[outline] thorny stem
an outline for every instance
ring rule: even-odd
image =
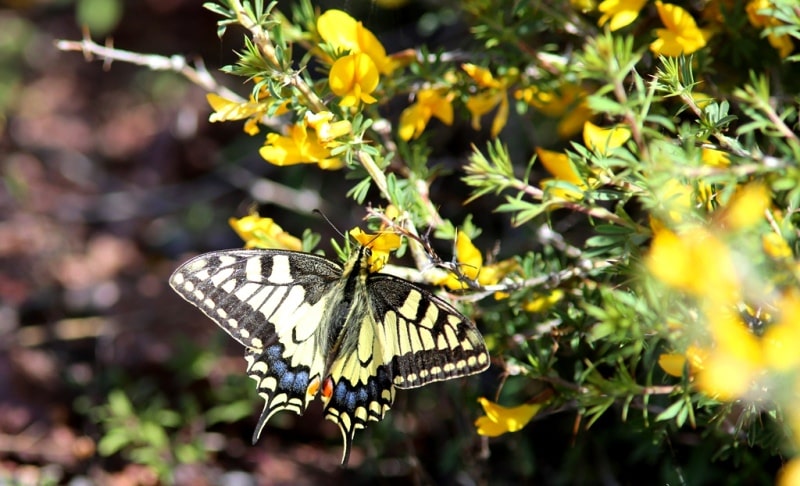
[[[217,93],[221,96],[239,102],[245,101],[242,97],[225,87],[218,84],[205,67],[201,59],[195,59],[193,68],[188,62],[185,57],[176,55],[168,57],[151,54],[143,54],[114,48],[110,39],[105,46],[100,45],[91,40],[88,30],[84,30],[82,41],[59,40],[55,42],[56,48],[63,51],[78,51],[83,53],[87,61],[91,61],[95,55],[103,60],[105,69],[108,69],[113,61],[118,61],[138,65],[145,66],[154,71],[172,71],[180,74],[207,91]]]

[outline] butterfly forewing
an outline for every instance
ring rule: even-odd
[[[254,441],[270,417],[277,411],[290,410],[301,415],[312,397],[319,392],[324,403],[326,417],[339,425],[344,437],[343,464],[347,461],[355,430],[364,427],[368,421],[380,421],[392,405],[396,388],[413,388],[432,382],[468,375],[485,370],[489,365],[489,357],[482,338],[472,322],[448,303],[411,282],[387,275],[369,273],[368,253],[362,246],[343,269],[327,259],[304,253],[279,250],[228,250],[202,255],[178,267],[169,283],[185,299],[199,308],[245,347],[249,375],[256,380],[259,392],[266,402],[254,435]]]
[[[171,286],[185,299],[196,306],[239,342],[247,347],[245,355],[248,374],[256,381],[259,393],[266,403],[254,435],[255,441],[266,422],[277,411],[290,410],[301,415],[313,396],[307,393],[308,385],[315,377],[319,379],[325,365],[325,357],[314,333],[323,318],[326,300],[325,294],[341,277],[341,267],[323,258],[301,253],[276,250],[233,250],[204,254],[187,262],[176,270],[170,280]]]

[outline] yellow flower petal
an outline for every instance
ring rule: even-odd
[[[701,159],[703,163],[708,166],[715,167],[728,167],[730,164],[730,160],[728,154],[725,152],[713,149],[703,148],[701,154]]]
[[[377,87],[379,80],[379,74],[376,66],[370,57],[362,53],[358,53],[345,56],[337,60],[333,65],[329,73],[329,85],[333,93],[343,98],[340,102],[340,106],[354,106],[361,102],[369,104],[378,101],[371,94]]]
[[[670,4],[664,4],[659,0],[655,2],[660,17],[666,28],[654,30],[658,38],[649,46],[653,52],[666,56],[676,57],[682,54],[687,55],[692,53],[705,46],[707,41],[710,37],[710,32],[704,29],[699,29],[694,19],[689,12],[676,5]]]
[[[762,236],[762,246],[766,254],[775,259],[786,259],[791,258],[793,254],[791,249],[781,234],[771,232]]]
[[[462,232],[458,232],[456,242],[456,256],[458,261],[461,265],[461,270],[468,278],[472,279],[476,278],[483,264],[483,258],[481,253],[473,243],[466,233]]]
[[[598,25],[602,26],[610,20],[609,27],[611,31],[615,31],[628,25],[638,18],[640,12],[647,0],[605,0],[598,6],[598,10],[603,13],[598,21]]]
[[[564,291],[560,289],[555,289],[549,293],[526,302],[523,305],[523,310],[534,313],[544,312],[558,302],[564,298]]]
[[[750,387],[756,371],[753,367],[745,363],[720,353],[715,353],[709,358],[706,369],[698,374],[696,382],[699,389],[709,396],[722,400],[730,401],[744,396]]]
[[[776,485],[779,486],[795,486],[800,485],[800,458],[797,457],[785,463],[778,473]]]
[[[674,353],[670,353],[666,354],[660,354],[658,361],[658,365],[669,375],[677,377],[682,377],[687,360],[685,355]]]
[[[492,123],[491,129],[490,131],[491,137],[496,138],[505,126],[509,116],[509,104],[508,97],[503,90],[498,110]]]
[[[629,128],[623,125],[610,128],[601,128],[588,121],[584,125],[583,133],[584,143],[586,147],[598,153],[605,154],[621,146],[630,139],[631,135]]]
[[[361,229],[356,227],[350,230],[349,234],[363,246],[369,247],[372,253],[369,259],[371,272],[376,272],[380,270],[388,260],[389,254],[400,247],[402,241],[399,235],[389,231],[376,234],[365,233]]]
[[[234,230],[245,242],[245,248],[275,248],[299,251],[302,249],[302,242],[297,238],[287,233],[270,218],[262,218],[256,213],[254,213],[239,219],[233,218],[229,218],[229,224]]]
[[[467,63],[462,65],[462,69],[474,80],[479,87],[484,88],[502,88],[503,86],[502,82],[494,78],[493,74],[488,69],[472,64]]]
[[[282,166],[293,165],[303,163],[316,163],[320,168],[332,170],[341,168],[345,165],[341,160],[335,157],[331,157],[330,150],[336,143],[321,141],[314,129],[308,130],[308,124],[309,116],[300,123],[288,126],[286,136],[275,133],[268,134],[265,143],[259,150],[259,154],[267,161],[275,165]],[[324,124],[321,120],[312,121],[319,127]]]
[[[542,407],[542,404],[525,404],[514,407],[507,408],[493,402],[483,397],[478,400],[487,415],[479,418],[475,422],[478,434],[483,436],[494,437],[501,435],[508,432],[514,432],[522,429],[539,411]]]
[[[438,90],[430,89],[422,89],[417,94],[417,98],[416,102],[404,110],[401,114],[399,125],[398,133],[403,140],[416,139],[421,135],[428,123],[431,117],[435,117],[447,125],[451,125],[453,121],[452,92],[442,97]]]

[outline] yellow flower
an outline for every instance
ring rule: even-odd
[[[779,486],[795,486],[800,485],[800,456],[792,459],[785,464],[783,466],[778,473],[776,485]]]
[[[510,408],[504,407],[481,396],[478,400],[487,416],[479,417],[475,422],[475,426],[479,435],[491,437],[496,437],[509,432],[513,432],[521,430],[539,411],[543,405],[541,404],[524,404]]]
[[[342,98],[339,104],[344,107],[355,106],[360,102],[370,104],[378,101],[371,94],[377,87],[379,80],[379,75],[377,67],[370,57],[363,53],[356,53],[347,55],[336,60],[330,70],[329,75],[329,85],[333,93]]]
[[[640,12],[647,0],[605,0],[598,6],[598,10],[603,14],[598,21],[598,25],[602,27],[606,22],[610,21],[609,27],[611,31],[615,31],[632,23],[638,17]]]
[[[346,121],[329,123],[333,115],[327,112],[317,114],[308,113],[301,123],[287,126],[287,136],[271,133],[267,135],[265,144],[259,150],[260,155],[266,160],[274,165],[283,166],[305,163],[317,163],[321,169],[338,169],[344,166],[343,162],[338,158],[331,156],[331,149],[339,144],[333,139],[350,132],[350,124]]]
[[[770,0],[752,0],[745,6],[750,24],[757,28],[765,28],[782,26],[784,23],[773,16],[765,14],[771,11],[775,11],[775,7]],[[781,58],[785,58],[793,51],[794,47],[790,34],[782,34],[768,33],[768,42],[777,50]]]
[[[331,147],[336,146],[335,139],[350,134],[352,127],[349,121],[345,120],[341,120],[331,123],[334,118],[333,113],[326,111],[316,113],[307,112],[305,118],[306,124],[314,129],[320,142],[326,144],[330,144]]]
[[[677,353],[668,353],[659,355],[658,364],[669,376],[682,377],[687,360],[685,355]]]
[[[464,277],[483,286],[495,284],[516,267],[516,262],[511,259],[484,266],[482,254],[474,245],[466,233],[458,232],[456,240],[456,258],[460,265],[459,270]],[[465,284],[453,273],[449,272],[431,279],[434,285],[442,285],[454,290],[464,290]]]
[[[730,160],[727,153],[719,150],[711,149],[707,148],[703,148],[701,152],[701,159],[704,165],[715,167],[728,167],[730,164]]]
[[[366,54],[372,61],[380,73],[387,75],[391,73],[395,67],[394,62],[386,54],[385,48],[372,32],[365,28],[362,23],[341,10],[331,9],[320,15],[317,21],[317,30],[321,38],[340,52],[347,51],[351,54],[360,53]]]
[[[714,101],[714,98],[707,94],[702,92],[694,91],[690,93],[690,95],[695,103],[699,107],[697,108],[703,109]]]
[[[549,192],[554,197],[567,200],[579,200],[583,198],[583,190],[589,189],[587,185],[579,176],[572,166],[567,155],[562,153],[547,150],[540,148],[536,148],[536,152],[541,163],[548,172],[554,176],[554,179],[542,179],[541,186]],[[574,185],[581,190],[576,190],[568,188],[551,186],[553,180],[564,181]]]
[[[229,224],[234,230],[245,242],[245,248],[274,248],[298,251],[302,250],[302,244],[300,240],[286,232],[270,218],[262,218],[256,213],[254,213],[239,219],[233,218],[229,218]]]
[[[672,4],[664,4],[660,0],[655,2],[660,17],[667,29],[656,29],[655,33],[658,38],[650,44],[650,49],[657,54],[667,56],[676,57],[682,54],[687,55],[692,53],[705,46],[712,33],[707,30],[698,28],[694,18],[684,9]]]
[[[454,96],[452,92],[443,96],[439,89],[421,89],[416,96],[416,102],[404,110],[400,117],[398,133],[402,139],[407,141],[413,138],[416,139],[422,134],[431,117],[436,117],[447,126],[452,125],[454,116],[452,102]]]
[[[693,295],[705,297],[720,305],[737,302],[739,280],[731,251],[724,243],[703,228],[693,227],[679,235],[667,229],[662,229],[654,234],[649,253],[646,258],[646,266],[655,277],[668,285]]]
[[[658,365],[668,374],[672,376],[679,377],[683,377],[683,371],[687,363],[689,364],[689,373],[693,374],[704,369],[704,362],[709,355],[708,351],[697,346],[690,345],[684,354],[674,353],[660,354],[658,361]]]
[[[258,123],[267,113],[271,106],[277,102],[273,100],[264,100],[256,101],[251,98],[250,101],[242,103],[227,99],[214,93],[210,93],[206,95],[208,103],[215,110],[209,117],[210,122],[232,121],[237,120],[247,119],[243,130],[250,135],[254,135],[259,132]],[[279,116],[287,112],[288,100],[285,100],[276,110],[273,116]]]
[[[523,304],[523,310],[534,313],[544,312],[562,299],[565,295],[563,290],[559,289],[555,289],[547,294],[528,301]]]
[[[765,212],[769,208],[770,200],[770,196],[768,188],[762,184],[752,183],[742,188],[736,193],[723,212],[722,223],[728,228],[735,230],[739,230],[746,229],[753,226],[759,222],[765,220]]]
[[[570,3],[573,8],[579,11],[584,14],[595,10],[596,6],[596,0],[570,0]]]
[[[472,128],[478,131],[481,127],[481,118],[499,106],[491,127],[490,133],[493,138],[498,136],[506,124],[509,116],[509,103],[505,79],[496,80],[489,70],[472,64],[465,64],[461,66],[483,91],[468,97],[466,107],[472,116]]]
[[[765,253],[774,259],[778,260],[791,258],[793,254],[791,249],[786,241],[781,234],[777,233],[771,232],[762,236],[762,246]]]
[[[560,118],[557,128],[557,132],[561,138],[569,138],[582,130],[586,121],[590,120],[594,115],[589,108],[586,99],[587,93],[580,86],[568,83],[562,86],[556,91],[547,92],[541,91],[536,87],[529,87],[515,92],[515,97],[524,101],[549,117]]]
[[[797,351],[797,343],[800,343],[800,293],[792,291],[781,296],[776,307],[780,310],[780,315],[778,320],[766,330],[762,338],[763,352],[767,365],[773,369],[779,371],[797,370],[800,365],[800,355]]]
[[[591,150],[603,154],[607,154],[615,149],[620,147],[629,140],[631,135],[630,130],[627,126],[621,125],[611,128],[601,128],[586,120],[584,125],[583,136],[585,146]]]
[[[698,373],[696,382],[699,389],[707,395],[722,400],[730,401],[746,395],[752,384],[758,369],[747,362],[737,359],[723,352],[713,351],[706,362],[706,367],[702,372]]]

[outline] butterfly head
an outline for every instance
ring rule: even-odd
[[[350,235],[362,246],[362,250],[359,255],[365,259],[370,272],[377,272],[385,265],[391,252],[400,248],[402,241],[398,234],[390,232],[381,232],[374,234],[365,233],[359,228],[355,228],[350,231]]]

